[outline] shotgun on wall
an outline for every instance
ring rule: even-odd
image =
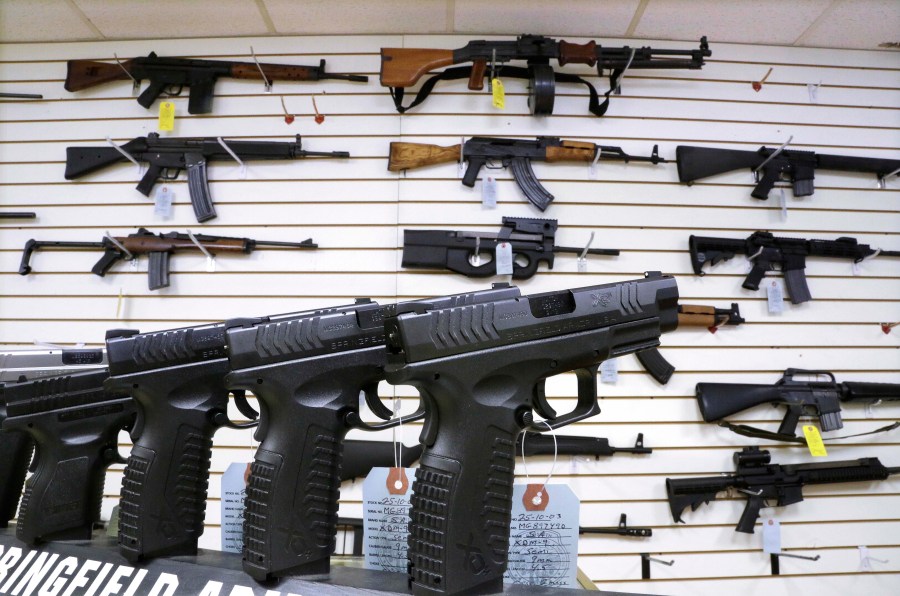
[[[389,88],[398,112],[402,113],[423,102],[439,80],[468,79],[468,89],[483,90],[485,76],[491,81],[498,77],[524,79],[529,81],[529,106],[534,115],[552,114],[556,83],[573,83],[586,85],[590,96],[589,111],[597,116],[603,116],[607,110],[610,94],[618,88],[622,74],[628,69],[700,69],[711,53],[705,36],[701,38],[699,49],[686,50],[620,47],[603,47],[594,41],[578,44],[539,35],[521,35],[514,41],[475,40],[458,49],[381,48],[380,84]],[[596,66],[598,75],[602,77],[605,69],[610,71],[610,86],[601,104],[594,85],[578,75],[555,72],[549,63],[555,59],[561,67],[571,63]],[[423,84],[415,99],[408,106],[403,106],[404,89],[415,85],[424,74],[437,68],[468,62],[473,65],[451,68],[433,76]],[[506,64],[513,61],[526,61],[527,69]]]
[[[162,93],[172,96],[178,96],[185,86],[190,87],[188,109],[189,114],[206,114],[212,111],[215,81],[223,77],[237,79],[264,80],[268,86],[276,80],[299,81],[315,81],[327,79],[368,82],[367,76],[325,72],[325,59],[321,60],[319,66],[309,66],[192,59],[173,57],[159,57],[153,51],[146,57],[139,57],[121,62],[103,62],[91,60],[68,60],[65,89],[70,92],[80,91],[113,81],[133,79],[136,88],[144,78],[149,80],[149,86],[136,98],[139,104],[148,109]]]
[[[151,133],[144,137],[138,137],[120,146],[80,147],[67,147],[65,178],[70,181],[118,163],[129,161],[129,156],[135,161],[149,164],[148,169],[137,186],[138,191],[148,197],[158,179],[175,180],[183,169],[187,171],[188,185],[191,202],[198,222],[205,222],[217,216],[210,193],[207,175],[207,162],[229,160],[284,160],[311,157],[349,158],[350,154],[345,151],[323,152],[306,151],[301,148],[301,137],[297,134],[295,142],[251,141],[224,141],[221,137],[179,138],[160,138],[159,133]]]

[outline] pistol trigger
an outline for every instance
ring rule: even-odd
[[[369,408],[375,415],[384,420],[390,420],[393,416],[393,412],[383,404],[379,397],[377,392],[378,382],[375,382],[363,387],[362,390],[366,403]]]
[[[419,439],[420,444],[426,447],[432,447],[436,441],[439,424],[437,408],[433,406],[431,398],[422,392],[421,398],[422,406],[425,412],[423,427]]]
[[[234,398],[236,406],[240,413],[250,420],[253,421],[258,420],[259,414],[249,403],[246,397],[246,390],[230,390]]]
[[[28,470],[31,473],[35,473],[38,467],[41,453],[39,444],[35,442],[34,445],[34,450],[33,457],[29,465]]]
[[[545,380],[542,380],[535,386],[533,394],[534,408],[543,419],[552,420],[557,417],[557,413],[555,411],[550,405],[546,397],[545,388]]]

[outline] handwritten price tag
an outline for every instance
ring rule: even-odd
[[[363,499],[365,515],[363,528],[364,536],[363,548],[365,568],[401,573],[407,573],[408,528],[414,470],[407,468],[392,468],[381,467],[373,468],[363,483]],[[405,475],[405,480],[396,478],[398,469]]]

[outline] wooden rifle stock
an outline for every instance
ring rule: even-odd
[[[679,326],[704,327],[711,327],[718,324],[715,315],[715,307],[699,305],[679,305],[678,322]]]
[[[263,63],[259,65],[269,81],[281,80],[294,81],[313,81],[319,79],[319,74],[315,67]],[[230,77],[237,79],[242,79],[261,80],[262,76],[259,69],[255,63],[248,63],[234,62],[231,68]]]
[[[408,87],[414,85],[424,74],[436,68],[453,65],[453,50],[390,48],[381,48],[381,60],[380,81],[383,86],[394,87]]]
[[[577,161],[591,163],[595,158],[597,147],[594,143],[577,141],[570,141],[566,140],[561,142],[561,146],[555,146],[547,147],[546,152],[546,162],[568,162]]]
[[[444,163],[450,163],[459,161],[461,148],[459,144],[447,147],[428,144],[396,142],[391,142],[388,171],[397,171]]]
[[[171,238],[161,237],[155,234],[145,236],[133,235],[115,238],[132,254],[147,254],[153,252],[198,251],[197,245],[191,239]],[[224,238],[206,239],[201,235],[196,238],[200,245],[214,253],[220,252],[239,253],[250,252],[249,245],[240,238]]]
[[[79,91],[105,83],[120,80],[126,80],[130,78],[127,71],[131,68],[132,60],[123,61],[121,64],[88,60],[70,60],[67,64],[67,74],[64,87],[66,91],[72,92]]]

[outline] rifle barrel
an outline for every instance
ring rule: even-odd
[[[620,255],[620,251],[617,249],[588,249],[587,254],[610,256],[616,256]],[[568,247],[561,247],[553,246],[553,253],[568,253],[581,254],[584,250],[584,248]]]
[[[36,212],[0,212],[0,219],[36,219]]]
[[[299,157],[330,157],[349,158],[350,156],[349,152],[345,151],[319,152],[302,150],[296,155]]]
[[[312,238],[309,238],[299,243],[272,241],[254,241],[254,244],[258,246],[275,246],[297,248],[318,248],[317,244],[313,242]]]
[[[368,82],[368,77],[363,75],[341,74],[328,73],[320,74],[319,79],[328,79],[345,80],[357,82]]]

